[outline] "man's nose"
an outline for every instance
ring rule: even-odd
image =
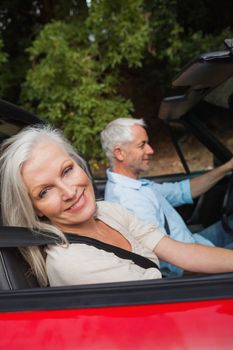
[[[152,154],[150,155],[154,154],[154,151],[152,147],[148,144],[147,145],[147,149],[146,147],[147,153],[148,154]]]

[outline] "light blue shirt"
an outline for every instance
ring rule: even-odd
[[[166,216],[170,231],[170,236],[174,239],[178,241],[190,243],[198,243],[210,246],[214,244],[197,233],[193,234],[188,228],[182,218],[174,208],[183,204],[189,204],[193,203],[189,180],[184,180],[179,182],[159,184],[146,179],[134,179],[115,173],[108,169],[107,172],[107,179],[108,179],[105,190],[105,200],[111,202],[116,202],[120,204],[136,214],[138,217],[146,223],[158,225],[164,233],[165,217]],[[161,267],[163,271],[164,275],[182,275],[183,271],[182,269],[170,264],[161,261]]]

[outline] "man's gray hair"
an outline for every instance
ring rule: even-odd
[[[143,119],[125,118],[118,118],[108,124],[105,128],[101,133],[101,141],[102,147],[110,163],[113,164],[114,160],[114,147],[118,145],[121,146],[127,144],[133,140],[133,135],[132,126],[137,125],[144,127],[146,127],[146,123]]]

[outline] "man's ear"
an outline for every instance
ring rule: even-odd
[[[114,158],[119,161],[123,161],[125,158],[125,150],[118,145],[117,144],[114,148],[113,155],[114,153]]]

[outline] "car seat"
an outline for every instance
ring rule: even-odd
[[[30,272],[30,268],[20,252],[18,248],[13,247],[11,248],[1,248],[0,251],[0,290],[8,290],[23,289],[28,288],[39,287],[39,284],[37,280],[34,275]]]

